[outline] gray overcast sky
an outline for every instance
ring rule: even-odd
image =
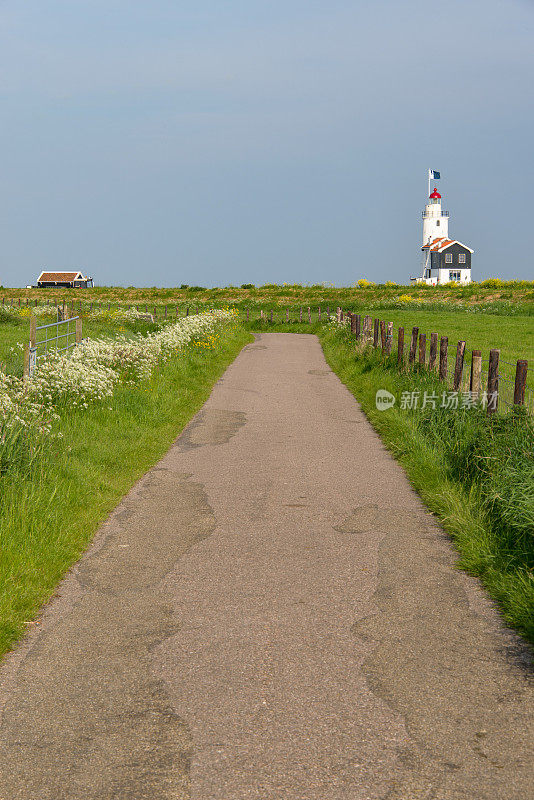
[[[0,145],[0,284],[17,287],[35,281],[40,269],[82,267],[100,284],[176,286],[279,282],[351,284],[359,278],[407,282],[420,266],[421,218],[429,166],[443,173],[438,185],[451,216],[450,234],[475,249],[473,276],[534,279],[531,233],[534,197],[534,0],[450,0],[441,3],[418,0],[225,0],[25,0],[0,0]]]

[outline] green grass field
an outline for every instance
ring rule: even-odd
[[[35,301],[43,302],[60,300],[131,304],[174,304],[185,305],[226,304],[238,306],[260,307],[267,304],[281,307],[303,305],[347,305],[355,302],[368,306],[392,301],[403,295],[426,304],[459,303],[475,307],[491,305],[494,311],[506,312],[520,306],[530,314],[534,314],[534,281],[502,281],[495,279],[463,286],[450,284],[434,287],[418,284],[401,285],[393,283],[377,284],[362,278],[349,287],[336,287],[329,283],[310,285],[288,284],[255,286],[251,284],[211,288],[183,285],[175,288],[141,287],[97,287],[85,290],[75,289],[14,289],[0,288],[0,303]]]
[[[529,359],[534,367],[534,317],[524,316],[503,317],[480,313],[458,312],[449,313],[442,311],[437,312],[417,310],[385,310],[380,312],[381,319],[394,322],[394,330],[403,325],[407,336],[413,326],[419,326],[420,332],[435,333],[449,336],[449,343],[455,344],[461,340],[466,341],[468,351],[476,349],[488,354],[490,348],[500,348],[501,358],[510,362],[522,358]]]

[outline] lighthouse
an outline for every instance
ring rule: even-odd
[[[422,245],[426,245],[428,242],[441,237],[448,238],[449,211],[442,211],[441,195],[435,187],[433,191],[429,196],[427,203],[423,212],[423,238]]]
[[[440,179],[440,173],[429,169],[429,181],[428,198],[422,216],[423,225],[422,240],[422,266],[420,276],[412,280],[430,285],[444,284],[454,282],[464,284],[471,282],[471,257],[474,251],[462,243],[449,238],[449,212],[442,209],[442,197],[435,187],[430,193],[430,177]]]

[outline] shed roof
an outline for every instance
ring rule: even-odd
[[[77,279],[81,280],[85,279],[80,271],[50,272],[42,271],[38,279],[38,282],[56,282],[73,281]]]

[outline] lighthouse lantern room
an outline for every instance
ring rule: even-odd
[[[430,177],[440,178],[440,173],[429,169],[429,194],[427,203],[423,212],[422,268],[420,276],[412,279],[416,282],[423,282],[430,285],[435,285],[456,282],[464,284],[471,282],[471,255],[475,251],[458,241],[450,239],[448,234],[449,218],[449,212],[442,210],[441,195],[436,188],[430,193]]]
[[[448,238],[448,233],[449,211],[442,211],[441,196],[435,187],[433,191],[429,196],[425,209],[422,213],[423,221],[423,245],[427,244],[428,242],[440,237]]]

